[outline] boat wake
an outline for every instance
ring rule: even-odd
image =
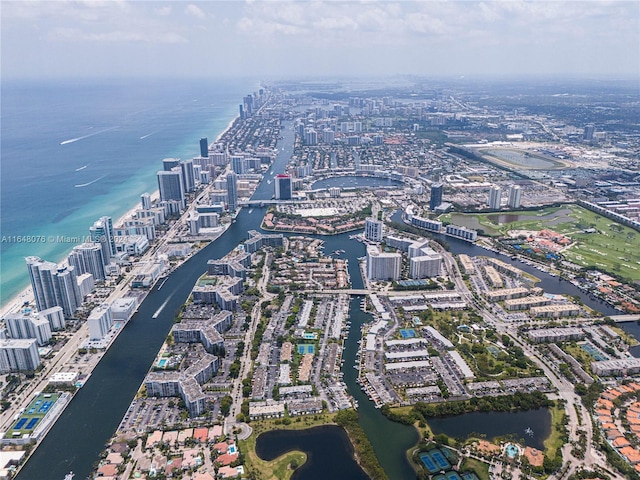
[[[119,127],[115,126],[113,127],[112,127],[95,132],[88,134],[83,136],[77,137],[60,142],[60,145],[65,145],[73,143],[84,139],[98,135],[115,129]]]
[[[93,184],[106,177],[107,176],[106,174],[90,182],[81,184],[75,184],[74,187],[76,188],[80,188],[88,186]]]
[[[138,138],[141,140],[145,139],[153,135],[158,132],[154,132],[147,134],[140,137]]]
[[[85,169],[88,167],[88,163],[87,165],[82,166],[74,170],[77,172]]]
[[[172,295],[170,295],[156,311],[152,316],[152,319],[157,319],[160,314],[169,301]]]

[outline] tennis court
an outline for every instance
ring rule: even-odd
[[[413,338],[416,336],[415,331],[414,329],[402,329],[399,331],[402,338]]]
[[[298,353],[302,355],[307,354],[314,354],[315,352],[315,345],[311,344],[299,344],[297,347]]]
[[[435,449],[428,452],[436,463],[440,469],[447,469],[451,467],[450,463],[448,462],[444,456],[440,451],[440,450]]]
[[[420,459],[423,463],[429,472],[430,473],[434,473],[438,471],[440,469],[438,469],[428,453],[425,452],[420,454]]]
[[[14,427],[15,430],[21,430],[22,428],[26,423],[28,419],[28,417],[23,417],[18,420]]]
[[[41,393],[26,407],[24,412],[6,433],[4,438],[12,438],[21,437],[24,435],[30,435],[37,427],[42,419],[46,416],[58,399],[60,395],[56,393]]]

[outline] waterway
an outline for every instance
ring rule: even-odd
[[[94,370],[88,382],[76,395],[18,475],[18,480],[47,479],[61,479],[72,470],[78,479],[84,479],[92,473],[94,463],[117,428],[130,403],[134,397],[172,325],[174,317],[187,298],[195,282],[206,270],[206,264],[209,259],[221,258],[247,238],[247,231],[259,228],[265,209],[255,208],[249,213],[246,208],[241,211],[236,220],[224,234],[188,260],[167,278],[159,292],[155,287],[142,303],[136,313]],[[267,174],[283,171],[290,157],[294,133],[289,121],[283,133],[285,149],[281,150]],[[271,187],[263,181],[254,195],[253,199],[271,199]],[[151,317],[164,304],[163,308],[157,318]]]
[[[499,259],[540,279],[535,285],[541,288],[548,293],[565,295],[570,296],[578,296],[585,305],[603,315],[616,315],[621,313],[613,307],[581,290],[570,282],[563,280],[559,277],[555,277],[526,264],[520,260],[513,260],[508,256],[504,254],[485,249],[473,243],[442,234],[429,233],[425,231],[425,237],[439,238],[448,244],[450,252],[458,255],[463,254],[471,256],[485,256]],[[403,223],[401,213],[402,212],[398,211],[392,217],[393,221]]]
[[[326,425],[303,430],[280,430],[263,433],[258,438],[256,444],[256,454],[265,461],[270,461],[292,450],[299,450],[307,453],[307,461],[292,475],[292,480],[323,480],[327,479],[338,480],[365,480],[369,478],[354,459],[354,450],[344,429],[334,425]]]
[[[247,230],[258,229],[266,209],[253,207],[250,214],[245,208],[240,212],[235,221],[224,234],[190,259],[168,277],[161,290],[154,289],[143,302],[132,319],[97,366],[88,382],[77,394],[17,477],[20,480],[43,479],[62,479],[71,469],[78,479],[84,479],[92,472],[94,463],[117,427],[144,378],[173,323],[175,314],[186,300],[196,280],[206,269],[206,261],[222,257],[247,237]],[[405,451],[417,442],[417,433],[413,428],[389,421],[368,399],[356,383],[357,372],[354,368],[362,324],[371,320],[370,316],[359,309],[361,298],[353,297],[350,304],[351,326],[344,353],[344,378],[352,394],[359,403],[360,424],[366,432],[383,467],[391,479],[415,478],[413,472],[405,457]],[[343,257],[349,259],[349,271],[354,288],[363,288],[356,258],[364,255],[364,246],[345,234],[332,237],[324,237],[327,252],[344,249]],[[531,272],[542,279],[541,287],[550,292],[579,295],[587,305],[595,304],[586,294],[567,282],[560,282],[555,278],[517,262],[518,267]],[[266,179],[284,170],[291,154],[294,133],[290,122],[286,122],[278,156],[266,175]],[[498,255],[469,243],[446,237],[453,253],[466,253],[470,255]],[[273,186],[264,181],[260,185],[252,198],[268,200],[273,194]],[[612,308],[599,304],[599,310],[606,314],[615,313]],[[151,318],[162,304],[166,304],[157,318]],[[466,423],[468,416],[456,417],[458,422]],[[503,260],[511,262],[508,257],[500,256]]]

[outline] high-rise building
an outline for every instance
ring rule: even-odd
[[[501,200],[502,192],[500,187],[495,185],[490,188],[488,199],[488,205],[490,209],[495,210],[499,210],[501,205]]]
[[[47,319],[39,314],[29,312],[14,314],[8,314],[4,319],[11,338],[18,339],[36,339],[39,346],[48,344],[52,336],[51,328]]]
[[[64,313],[61,307],[56,306],[40,311],[39,314],[44,318],[46,318],[49,323],[51,330],[54,331],[61,330],[65,328],[66,324],[64,317]]]
[[[333,130],[329,128],[325,128],[323,131],[323,142],[327,144],[333,144],[335,141],[335,133]]]
[[[244,108],[242,104],[239,104],[239,116],[241,120],[243,120],[245,119]]]
[[[509,187],[508,200],[508,206],[511,208],[516,209],[520,207],[521,203],[521,193],[522,193],[520,185],[513,185]]]
[[[396,280],[400,277],[402,261],[402,255],[399,253],[381,253],[377,246],[369,245],[367,248],[366,258],[367,262],[367,278],[370,280]]]
[[[0,373],[6,373],[14,371],[35,371],[40,364],[40,358],[36,339],[0,339]]]
[[[231,170],[239,175],[246,173],[245,159],[243,155],[231,155]]]
[[[31,256],[26,258],[27,265],[34,297],[35,297],[37,309],[41,311],[52,307],[57,306],[54,288],[54,281],[53,277],[57,270],[57,265],[52,262],[42,261],[39,257]]]
[[[66,316],[71,317],[83,301],[78,287],[77,278],[73,265],[68,267],[59,267],[54,277],[54,287],[56,298],[56,304],[62,308]]]
[[[236,212],[238,205],[238,197],[237,178],[237,174],[234,172],[229,172],[227,175],[227,190],[228,204],[228,208],[230,212]]]
[[[180,203],[184,209],[185,195],[182,177],[182,168],[176,167],[169,171],[159,171],[157,174],[158,183],[161,201],[176,201]]]
[[[182,177],[183,187],[184,193],[193,192],[195,189],[195,174],[193,160],[191,159],[189,160],[185,160],[180,162],[180,166]]]
[[[292,197],[292,184],[290,176],[285,174],[277,174],[275,180],[275,199],[280,200],[290,200]]]
[[[85,243],[75,246],[68,258],[68,263],[75,268],[76,275],[80,275],[86,273],[90,273],[96,281],[104,281],[106,276],[101,244],[97,243]]]
[[[79,293],[74,267],[58,267],[54,262],[44,262],[38,257],[27,257],[26,260],[28,268],[34,296],[36,300],[37,310],[42,311],[57,306],[62,308],[65,316],[71,317],[80,304],[82,300]]]
[[[90,227],[90,235],[93,242],[100,243],[102,248],[104,265],[108,265],[111,259],[116,253],[116,248],[113,227],[111,216],[103,216]]]
[[[317,145],[318,141],[317,140],[317,134],[316,130],[312,128],[308,128],[305,132],[305,144],[308,145]]]
[[[377,220],[373,218],[367,218],[365,222],[365,239],[375,242],[381,242],[383,238],[383,229],[384,225],[382,221]]]
[[[442,183],[432,184],[430,198],[430,210],[434,210],[442,203],[443,185]]]
[[[203,157],[208,157],[208,140],[206,137],[202,137],[204,138],[201,138],[199,143],[200,145],[200,156]]]
[[[100,340],[107,334],[113,323],[112,315],[110,306],[106,304],[102,304],[92,310],[87,319],[87,322],[89,330],[89,336],[91,340]]]
[[[595,125],[590,124],[590,125],[585,126],[583,135],[583,139],[587,141],[591,141],[593,139],[595,132]]]
[[[141,206],[143,210],[150,210],[152,206],[152,204],[151,195],[146,192],[141,195]]]
[[[410,258],[410,277],[413,279],[420,279],[439,276],[441,272],[442,256],[436,252],[429,248],[422,248],[419,254]]]
[[[253,96],[250,94],[243,98],[245,114],[247,117],[252,115],[253,113],[253,106],[254,108],[253,101]]]
[[[180,160],[175,158],[166,158],[164,159],[163,160],[163,170],[166,171],[170,171],[174,168],[180,165]]]

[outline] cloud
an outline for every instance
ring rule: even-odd
[[[203,10],[199,7],[193,4],[189,4],[185,9],[185,13],[186,13],[200,19],[205,19],[206,15]]]
[[[158,8],[157,8],[154,10],[157,15],[160,16],[167,16],[171,14],[172,10],[171,6],[167,6],[169,5]]]
[[[49,34],[48,39],[54,41],[83,42],[106,43],[143,43],[166,44],[174,44],[187,43],[187,40],[179,34],[172,32],[167,32],[159,34],[118,30],[106,32],[86,32],[75,28],[61,27],[55,29]]]

